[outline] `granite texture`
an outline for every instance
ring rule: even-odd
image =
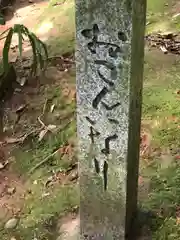
[[[79,144],[80,199],[80,229],[81,239],[92,239],[115,240],[124,239],[126,228],[131,224],[126,218],[131,219],[136,207],[137,195],[138,156],[141,107],[142,73],[143,71],[143,41],[145,13],[145,1],[141,0],[110,0],[76,0],[76,36],[77,40],[76,53],[77,105],[77,128]],[[138,46],[133,45],[133,38],[139,39]],[[138,70],[134,68],[133,61],[139,62]],[[128,191],[132,191],[132,199],[128,200],[129,195]],[[130,148],[133,148],[134,155],[130,154]],[[140,35],[136,35],[136,28],[142,29],[137,31]],[[137,54],[132,58],[133,53]],[[130,211],[127,205],[130,204]],[[135,16],[138,12],[140,16]],[[134,77],[135,72],[138,77]],[[131,172],[132,176],[127,172]]]

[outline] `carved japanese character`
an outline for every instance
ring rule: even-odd
[[[115,119],[109,118],[108,117],[108,121],[115,124],[119,124],[119,121]]]
[[[94,159],[94,164],[96,173],[100,174],[98,173],[100,173],[100,168],[98,160],[95,158]]]
[[[93,108],[97,109],[97,108],[99,104],[103,98],[109,91],[105,86],[97,95],[93,101],[92,104]]]
[[[121,50],[119,46],[115,44],[107,42],[99,41],[98,40],[98,36],[100,33],[100,32],[99,28],[97,24],[94,24],[92,28],[93,29],[85,29],[81,31],[81,33],[85,38],[90,39],[92,40],[87,44],[88,48],[92,54],[96,54],[96,48],[100,46],[109,47],[109,48],[108,52],[110,57],[115,58],[117,58],[119,52],[120,54],[121,52]],[[124,35],[120,32],[118,33],[118,37],[120,40],[125,39]]]
[[[117,69],[115,65],[105,60],[95,60],[95,64],[102,66],[104,66],[110,70],[112,72],[110,74],[112,79],[115,80],[117,79]],[[102,75],[100,72],[101,76],[102,76]]]
[[[110,141],[114,140],[118,138],[117,134],[113,134],[115,135],[110,136],[105,139],[105,148],[100,151],[106,155],[110,154]],[[107,190],[107,186],[108,176],[107,177],[108,171],[108,162],[106,161],[104,161],[103,170],[104,187],[105,192]]]
[[[97,131],[91,126],[90,127],[90,131],[89,135],[91,139],[92,144],[93,143],[96,142],[94,140],[95,135],[96,137],[100,135],[101,134]]]
[[[110,154],[110,141],[115,140],[118,138],[117,134],[113,134],[115,135],[110,136],[105,139],[105,148],[100,151],[106,155]]]
[[[127,37],[125,33],[121,31],[119,31],[118,34],[119,41],[120,40],[124,42],[128,41],[127,40]]]
[[[104,187],[105,192],[107,189],[108,175],[107,177],[108,173],[108,164],[105,160],[103,167],[103,173]]]
[[[95,125],[95,121],[94,121],[87,116],[86,115],[86,119],[91,125]]]
[[[114,85],[114,83],[106,78],[105,78],[103,74],[101,74],[101,73],[98,69],[98,73],[101,79],[111,87],[115,86]]]
[[[107,110],[109,111],[112,110],[122,104],[118,103],[117,103],[110,106],[103,102],[101,102],[102,104],[106,109]]]

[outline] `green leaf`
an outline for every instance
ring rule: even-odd
[[[42,70],[44,67],[44,61],[42,57],[41,50],[41,46],[38,40],[38,39],[35,34],[31,32],[30,34],[34,41],[36,47],[37,55],[39,61],[40,67]]]
[[[22,56],[22,50],[23,38],[24,30],[22,25],[17,24],[15,25],[14,26],[14,32],[18,34],[19,44],[18,45],[20,56],[21,58]]]
[[[37,69],[37,61],[38,63],[37,58],[36,48],[36,44],[34,40],[34,39],[27,28],[24,26],[24,30],[29,39],[29,41],[30,41],[33,53],[33,61],[31,73],[32,75],[36,75]]]
[[[4,16],[1,14],[0,15],[0,25],[5,25],[6,23]]]
[[[3,36],[6,32],[10,30],[10,28],[7,29],[0,34],[0,37],[4,37]]]
[[[6,40],[4,44],[3,51],[3,66],[4,72],[6,75],[9,69],[9,51],[11,43],[13,32],[14,34],[13,28],[10,28],[9,31],[8,36],[7,34]]]
[[[46,64],[48,59],[49,55],[48,57],[48,52],[46,44],[44,43],[40,40],[39,39],[40,44],[41,44],[45,54],[45,58]]]
[[[41,70],[43,70],[47,67],[48,53],[46,45],[33,33],[31,33],[31,35],[34,39],[34,43],[35,42],[38,55],[40,66]],[[44,59],[43,57],[44,55]]]

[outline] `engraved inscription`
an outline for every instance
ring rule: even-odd
[[[103,76],[103,74],[101,74],[101,73],[98,69],[98,73],[101,79],[111,87],[115,86],[114,85],[114,83]]]
[[[107,175],[108,171],[108,164],[106,160],[104,163],[103,169],[103,173],[104,187],[105,192],[107,189],[107,183],[108,179]]]
[[[111,118],[108,118],[108,121],[114,124],[119,124],[119,121],[115,119]]]
[[[104,111],[109,111],[113,110],[121,105],[120,102],[109,104],[103,101],[103,100],[107,94],[111,94],[115,87],[118,74],[118,70],[116,65],[113,59],[117,59],[121,55],[122,51],[122,47],[121,47],[116,44],[102,41],[102,38],[100,39],[101,32],[99,26],[95,23],[92,28],[82,30],[81,33],[84,38],[88,40],[87,44],[87,48],[91,54],[96,55],[98,47],[103,47],[108,50],[107,55],[111,59],[95,59],[94,64],[98,67],[97,71],[98,77],[102,80],[102,84],[107,84],[106,86],[102,86],[102,90],[98,93],[96,95],[92,101],[92,109],[98,113],[98,107],[100,102],[104,108],[103,112]],[[102,171],[104,186],[104,190],[107,191],[108,181],[108,163],[109,157],[111,150],[111,141],[115,141],[118,139],[118,135],[116,133],[109,135],[111,136],[104,137],[104,148],[100,150],[100,154],[103,154],[105,158]],[[90,131],[89,136],[92,144],[98,144],[98,136],[103,137],[103,133],[95,129],[96,122],[92,120],[89,116],[85,116],[86,120],[90,123]],[[96,156],[92,160],[94,163],[95,173],[100,174],[101,173],[100,164]],[[120,30],[117,34],[117,38],[123,43],[127,41],[127,37],[125,33]],[[113,118],[106,118],[110,124],[118,125],[119,121]],[[103,68],[110,72],[109,77],[103,72]],[[120,63],[118,63],[118,68],[120,67]]]
[[[94,164],[96,173],[100,174],[98,173],[100,173],[100,168],[98,160],[95,158],[94,159]]]
[[[93,101],[92,104],[93,108],[97,109],[98,106],[102,99],[109,91],[105,86],[97,95]]]
[[[111,78],[114,80],[116,80],[117,76],[117,71],[116,66],[115,66],[111,63],[104,60],[95,60],[95,64],[99,65],[104,66],[110,70],[111,70]]]
[[[118,34],[119,41],[120,40],[124,42],[128,41],[127,40],[127,37],[125,33],[121,31],[119,31]]]
[[[102,101],[102,105],[106,108],[106,110],[110,111],[108,110],[112,110],[120,105],[120,103],[117,103],[110,106],[107,104],[103,102]]]
[[[120,53],[122,52],[120,47],[117,45],[112,43],[100,41],[98,41],[98,37],[100,33],[100,32],[99,28],[97,24],[94,24],[92,29],[84,29],[81,33],[84,37],[91,40],[87,45],[88,48],[92,54],[96,54],[96,48],[100,46],[109,47],[109,56],[113,58],[117,58],[118,57],[118,53]],[[118,38],[123,41],[125,41],[125,33],[124,36],[122,32],[119,32],[118,34]]]
[[[86,115],[86,119],[91,125],[95,125],[95,121],[94,121],[87,116]]]
[[[101,134],[97,131],[91,126],[90,127],[90,131],[89,135],[92,143],[94,143],[95,142],[94,137],[96,137],[100,135]]]
[[[110,141],[115,140],[118,138],[117,134],[113,134],[115,135],[110,136],[105,139],[105,148],[100,151],[105,154],[105,155],[110,154]]]

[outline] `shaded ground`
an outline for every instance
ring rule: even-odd
[[[38,36],[48,44],[50,56],[49,65],[45,74],[36,79],[28,79],[22,90],[18,89],[11,100],[6,104],[5,125],[6,137],[1,144],[1,164],[7,163],[6,167],[0,170],[0,217],[2,229],[0,232],[1,239],[8,239],[11,237],[18,239],[56,239],[59,234],[58,226],[59,219],[67,213],[76,211],[78,200],[76,185],[77,179],[77,173],[76,158],[74,148],[75,143],[74,139],[76,130],[74,119],[75,101],[75,78],[74,61],[71,54],[73,49],[74,33],[73,22],[69,24],[70,19],[74,17],[72,7],[73,3],[71,0],[61,5],[54,5],[55,1],[48,4],[44,2],[34,4],[24,8],[18,8],[13,19],[7,22],[6,26],[1,28],[2,31],[16,23],[22,23],[38,34]],[[17,40],[14,36],[10,58],[15,64],[19,73],[20,80],[26,76],[27,66],[31,57],[31,52],[26,43],[24,46],[24,59],[20,67],[17,57]],[[20,221],[15,231],[10,231],[3,230],[5,221],[13,217],[20,218]],[[16,124],[17,117],[16,110],[20,107],[24,107],[24,113]],[[63,37],[64,45],[61,45],[61,34]],[[64,31],[69,28],[73,29],[69,32]]]
[[[13,236],[17,239],[23,239],[30,240],[34,239],[43,240],[66,239],[66,235],[59,237],[60,231],[76,232],[78,223],[77,165],[75,146],[76,142],[75,137],[76,128],[75,117],[75,71],[73,62],[74,40],[74,1],[67,0],[60,5],[54,5],[55,1],[51,1],[49,5],[45,2],[30,5],[26,8],[19,8],[14,17],[10,20],[5,28],[16,23],[23,23],[38,34],[47,44],[51,57],[46,75],[30,81],[24,86],[23,91],[17,90],[12,99],[6,104],[5,128],[7,136],[1,144],[0,155],[0,163],[7,163],[6,167],[0,170],[0,217],[2,228],[0,232],[1,239],[6,240]],[[179,132],[179,124],[180,110],[179,105],[180,57],[172,54],[165,55],[158,49],[151,50],[146,46],[145,67],[141,153],[139,187],[139,202],[144,208],[152,210],[159,218],[152,226],[153,232],[153,239],[162,240],[180,239],[179,212],[180,195],[179,191],[180,175],[179,161],[180,157]],[[148,20],[147,31],[153,33],[158,30],[165,31],[178,31],[178,14],[180,10],[178,1],[171,2],[167,0],[155,1],[148,0]],[[14,216],[21,219],[15,231],[4,231],[4,223]],[[17,38],[14,39],[11,57],[19,70],[17,55]],[[25,71],[25,66],[31,55],[29,47],[25,43],[24,50],[25,63],[21,67],[20,73]],[[16,109],[24,106],[25,111],[19,121],[15,124],[17,116]],[[173,16],[177,15],[175,23]],[[54,58],[55,54],[59,57]]]
[[[152,226],[153,234],[152,239],[164,240],[165,239],[179,239],[180,235],[179,216],[179,184],[179,168],[180,150],[179,140],[180,136],[179,125],[180,121],[179,94],[179,71],[180,59],[179,55],[169,53],[165,55],[159,45],[153,49],[146,47],[145,62],[143,105],[142,134],[141,155],[139,185],[139,192],[140,204],[146,209],[153,211],[157,217],[156,221],[152,221]],[[178,24],[179,5],[178,1],[148,1],[148,21],[152,21],[147,25],[147,31],[152,34],[162,33],[179,33]]]

